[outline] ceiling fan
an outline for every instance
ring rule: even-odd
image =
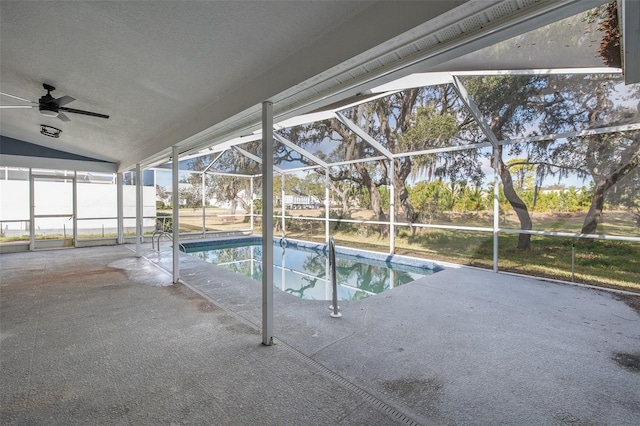
[[[1,95],[5,96],[32,104],[33,105],[2,105],[0,108],[5,109],[32,108],[38,108],[41,114],[48,117],[57,117],[61,120],[66,122],[71,121],[63,112],[73,113],[108,119],[108,115],[65,107],[69,103],[75,100],[75,98],[66,95],[56,99],[50,94],[56,88],[46,83],[42,85],[47,92],[48,93],[40,98],[38,102],[34,102],[17,96],[2,92],[0,94]]]

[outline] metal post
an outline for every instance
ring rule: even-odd
[[[263,102],[262,107],[262,199],[263,206],[262,211],[262,262],[263,266],[262,287],[262,343],[269,346],[273,344],[273,221],[273,104],[269,102]]]
[[[254,178],[252,175],[250,178],[250,195],[251,193],[250,200],[250,231],[252,235],[254,231]],[[253,272],[252,275],[253,277]]]
[[[494,200],[493,205],[493,213],[494,217],[493,224],[493,271],[498,273],[498,251],[499,247],[498,243],[499,221],[499,184],[498,161],[498,148],[497,146],[493,148],[494,158],[493,166],[494,172],[494,192],[493,196]]]
[[[179,161],[178,146],[172,146],[172,191],[173,213],[172,223],[173,227],[173,232],[172,236],[173,240],[173,249],[172,253],[173,261],[173,283],[177,283],[180,277],[179,270],[179,210],[179,204],[180,200],[179,191]]]
[[[330,315],[333,318],[339,318],[342,316],[339,311],[337,291],[336,263],[335,242],[333,237],[330,237],[328,246],[330,269],[332,288],[332,304],[329,306],[332,311]]]
[[[390,249],[390,253],[392,256],[395,252],[395,161],[393,158],[389,158],[390,190]]]
[[[329,226],[329,195],[330,197],[329,188],[329,167],[325,167],[324,172],[324,237],[325,243],[328,249],[330,243]],[[327,255],[327,259],[325,263],[326,272],[325,276],[327,277],[327,284],[332,285],[334,284],[331,280],[331,261]],[[332,310],[332,306],[328,308]]]
[[[329,206],[330,204],[329,199],[330,195],[329,172],[329,167],[325,167],[325,227],[325,243],[329,248],[330,240],[330,233],[329,226],[330,210]],[[325,263],[327,284],[332,285],[331,278],[331,266],[329,257],[328,255]],[[329,285],[326,286],[328,292]]]
[[[72,231],[73,239],[73,247],[77,246],[78,237],[77,226],[77,212],[78,208],[77,197],[77,171],[74,171],[74,174],[72,184],[72,219],[73,233]]]
[[[30,184],[29,193],[30,217],[29,221],[30,223],[29,227],[30,229],[30,237],[29,250],[35,250],[35,192],[35,184],[32,170],[33,169],[29,168],[29,180]]]
[[[117,244],[124,244],[124,210],[123,181],[124,181],[122,172],[118,172],[116,177],[117,197]]]
[[[142,179],[141,174],[140,165],[139,162],[136,166],[136,232],[136,257],[141,257],[142,224],[143,209],[142,206],[142,187],[141,183]]]
[[[202,180],[201,184],[202,194],[202,226],[203,238],[207,237],[206,236],[206,223],[205,196],[205,192],[206,188],[205,181],[205,172],[202,172],[202,177],[201,175]]]
[[[325,170],[325,240],[327,245],[329,244],[330,232],[329,233],[330,205],[330,199],[329,201],[330,196],[329,173],[329,166]]]

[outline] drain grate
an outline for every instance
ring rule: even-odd
[[[391,417],[397,420],[401,423],[411,426],[420,426],[419,423],[369,393],[323,365],[280,340],[277,340],[279,345],[286,347],[292,354],[314,367],[327,377],[343,386],[359,396],[373,406],[381,410]]]

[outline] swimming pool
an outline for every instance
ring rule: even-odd
[[[381,293],[436,272],[441,268],[431,262],[399,256],[392,256],[343,248],[338,248],[336,266],[339,300],[358,300]],[[274,239],[274,287],[307,300],[331,300],[331,285],[326,246],[298,241]],[[261,240],[258,236],[222,241],[184,243],[186,252],[196,258],[212,263],[261,282],[262,278],[262,251]]]

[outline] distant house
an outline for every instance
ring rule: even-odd
[[[320,201],[317,197],[313,196],[303,195],[284,195],[284,205],[285,209],[295,210],[302,209],[311,209],[316,208],[320,205]]]

